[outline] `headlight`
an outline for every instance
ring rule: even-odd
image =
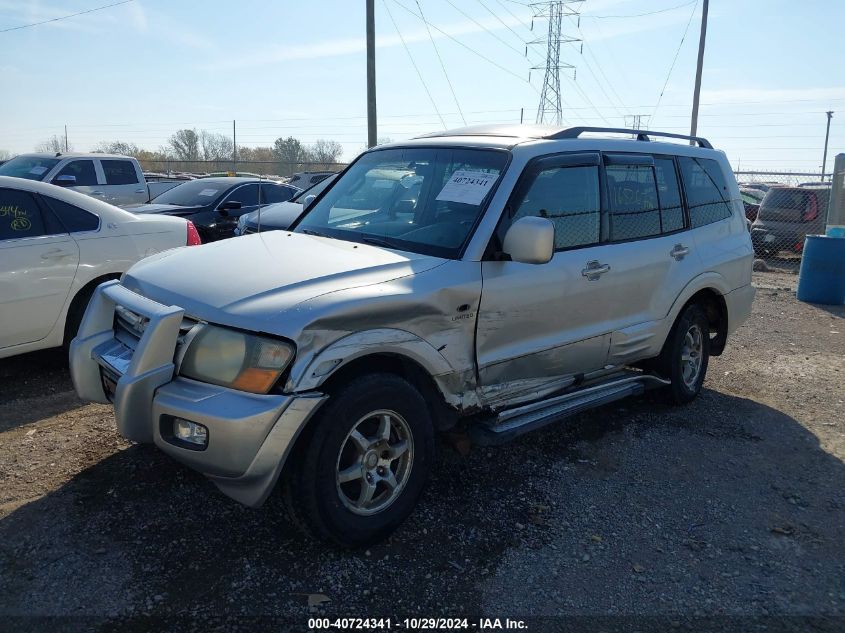
[[[203,325],[201,330],[190,342],[181,363],[179,374],[188,378],[254,393],[267,393],[279,378],[294,356],[294,347],[286,342],[210,325]]]

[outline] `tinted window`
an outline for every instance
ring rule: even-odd
[[[94,186],[98,185],[94,164],[92,160],[77,160],[69,163],[62,168],[56,176],[70,175],[76,178],[75,186]]]
[[[518,198],[513,215],[514,220],[528,216],[544,217],[550,219],[555,227],[555,249],[563,249],[592,244],[599,242],[600,222],[599,174],[597,166],[575,166],[573,167],[551,167],[540,171],[534,178],[523,195]]]
[[[282,202],[290,200],[297,191],[296,189],[282,185],[270,184],[261,184],[262,198],[261,202],[268,204]]]
[[[660,215],[654,169],[649,165],[610,165],[606,168],[609,203],[608,221],[609,225],[608,237],[612,241],[621,241],[660,235]]]
[[[715,160],[699,158],[680,157],[679,161],[690,215],[690,222],[692,227],[697,227],[716,222],[731,216],[731,205],[729,201],[729,193],[719,165]]]
[[[110,160],[102,159],[101,163],[106,179],[107,185],[117,185],[136,184],[139,182],[133,162],[126,160]]]
[[[662,232],[667,233],[682,229],[685,223],[678,180],[673,160],[668,158],[655,158],[655,173],[657,181],[659,202],[661,211]]]
[[[98,229],[99,225],[99,217],[75,206],[51,197],[42,196],[42,200],[44,200],[59,220],[65,229],[70,232],[93,231]]]
[[[17,177],[40,181],[48,171],[52,169],[59,162],[59,158],[48,158],[25,156],[19,156],[6,161],[0,168],[0,175]]]
[[[0,240],[25,238],[58,233],[62,232],[49,217],[45,221],[33,196],[27,192],[8,189],[0,189]]]
[[[259,189],[257,184],[249,184],[247,185],[241,186],[232,191],[226,198],[226,201],[237,201],[241,202],[242,207],[254,206],[258,205],[258,193]]]

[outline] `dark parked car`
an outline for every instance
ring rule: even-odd
[[[206,178],[185,182],[161,194],[150,203],[126,208],[135,213],[162,213],[186,218],[194,223],[204,243],[233,236],[239,217],[262,206],[286,201],[300,192],[299,188],[270,181],[251,178],[222,177],[218,178]]]
[[[330,176],[320,181],[304,191],[299,193],[288,201],[263,207],[260,212],[256,211],[241,216],[235,230],[235,235],[243,235],[263,231],[287,229],[293,221],[297,219],[302,212],[304,203],[309,196],[317,196],[335,180],[337,173]]]
[[[740,187],[740,192],[745,211],[746,218],[752,222],[756,219],[762,199],[765,197],[765,192],[757,189],[742,187]]]
[[[831,188],[821,187],[773,187],[764,197],[759,209],[757,218],[752,225],[751,235],[756,255],[763,257],[775,256],[782,251],[802,253],[805,236],[809,234],[824,234]]]

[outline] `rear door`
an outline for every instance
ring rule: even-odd
[[[79,253],[77,244],[47,209],[43,209],[29,192],[0,187],[0,293],[0,348],[41,340],[49,334],[55,325],[65,303],[79,263]]]
[[[105,179],[105,185],[102,189],[105,194],[101,197],[106,201],[117,206],[125,206],[133,204],[142,204],[147,202],[149,197],[146,184],[136,162],[128,159],[99,159]]]

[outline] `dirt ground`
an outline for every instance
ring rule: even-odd
[[[802,304],[794,299],[795,274],[777,271],[754,273],[758,292],[752,318],[733,336],[724,355],[712,360],[703,394],[689,406],[674,409],[645,397],[609,405],[493,449],[474,448],[463,457],[443,441],[436,471],[416,513],[388,542],[364,551],[341,551],[307,540],[284,521],[275,498],[258,511],[243,507],[223,496],[201,476],[176,463],[151,446],[129,444],[116,434],[111,408],[77,401],[60,353],[46,351],[0,362],[0,630],[119,630],[165,628],[175,621],[197,630],[274,623],[276,630],[307,630],[312,616],[425,617],[468,617],[472,629],[479,617],[530,618],[528,631],[578,622],[580,630],[644,629],[771,630],[845,630],[845,309]]]

